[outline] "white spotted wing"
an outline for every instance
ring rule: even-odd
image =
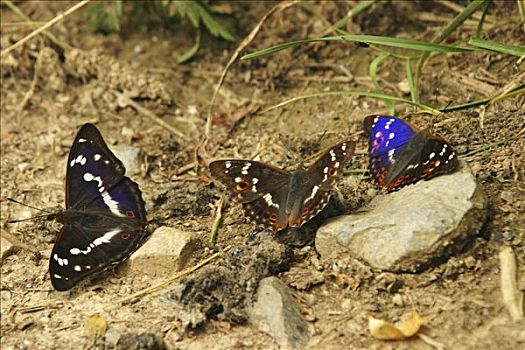
[[[58,215],[58,220],[64,225],[58,236],[52,251],[49,264],[49,270],[53,287],[59,291],[70,289],[82,279],[97,272],[108,269],[123,261],[141,245],[147,236],[145,204],[137,184],[125,176],[125,167],[108,148],[96,127],[91,124],[85,124],[79,131],[70,150],[67,164],[66,187],[66,210]]]
[[[319,213],[327,204],[332,190],[336,183],[339,176],[353,154],[355,144],[350,141],[344,141],[332,147],[326,152],[308,169],[300,168],[291,173],[282,169],[264,163],[247,160],[220,160],[210,163],[210,171],[213,177],[227,186],[235,197],[242,203],[245,214],[258,224],[271,229],[275,232],[290,227],[300,228],[303,224]]]

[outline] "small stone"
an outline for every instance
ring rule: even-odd
[[[347,256],[355,257],[366,262],[371,266],[385,271],[404,272],[420,271],[429,266],[435,261],[460,251],[468,241],[472,240],[482,227],[487,214],[487,199],[482,189],[477,183],[469,168],[463,163],[460,169],[452,174],[440,176],[428,181],[421,181],[398,191],[375,197],[369,205],[369,209],[355,214],[336,217],[318,229],[315,245],[322,258],[340,262]]]
[[[400,306],[400,307],[404,306],[404,302],[402,296],[399,294],[395,294],[392,299],[392,301],[396,306]]]
[[[111,149],[117,158],[121,160],[124,165],[126,169],[126,175],[131,176],[136,176],[144,173],[146,169],[145,155],[142,149],[138,147],[128,146],[112,146]]]
[[[514,198],[514,195],[512,191],[502,191],[500,195],[501,199],[509,203],[513,203],[512,202]]]
[[[140,248],[129,258],[127,262],[123,267],[128,273],[152,276],[163,276],[171,274],[178,269],[183,268],[193,252],[201,247],[200,241],[192,236],[192,234],[172,227],[162,226],[155,230],[151,236],[141,248]]]
[[[106,345],[110,345],[111,347],[115,347],[117,343],[121,336],[121,334],[118,330],[114,328],[110,328],[106,333],[104,336],[104,338]]]
[[[22,162],[17,165],[18,170],[21,172],[23,172],[29,168],[30,164],[31,163],[26,162]]]
[[[253,306],[248,312],[250,322],[256,326],[259,330],[272,336],[283,349],[303,349],[309,340],[309,333],[308,326],[287,286],[276,277],[268,277],[261,280],[257,289],[256,300]]]

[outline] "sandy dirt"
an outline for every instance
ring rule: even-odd
[[[351,43],[332,42],[301,46],[256,60],[237,62],[232,66],[212,112],[212,132],[206,149],[197,163],[194,152],[205,132],[207,113],[215,84],[235,47],[207,37],[197,55],[185,65],[175,64],[175,58],[193,45],[195,31],[164,29],[154,24],[127,31],[125,35],[97,35],[87,26],[88,12],[80,11],[52,28],[54,35],[76,49],[65,51],[42,35],[2,58],[1,119],[1,231],[23,248],[3,261],[1,269],[1,349],[112,349],[120,336],[119,347],[153,349],[156,339],[162,339],[171,349],[277,349],[271,337],[247,325],[243,309],[251,302],[254,286],[261,277],[275,274],[291,287],[313,334],[309,346],[318,349],[434,349],[418,338],[401,342],[382,342],[371,337],[367,328],[367,315],[398,321],[415,308],[427,322],[423,333],[450,349],[518,349],[525,345],[525,322],[511,322],[501,299],[498,253],[503,245],[513,247],[521,268],[521,289],[525,282],[525,159],[524,154],[525,96],[521,95],[486,106],[438,115],[418,114],[409,119],[420,128],[429,128],[447,139],[461,155],[491,144],[495,146],[464,157],[489,196],[490,214],[481,232],[462,253],[418,274],[398,274],[376,271],[359,262],[320,261],[312,244],[317,226],[330,216],[354,211],[378,194],[372,181],[357,171],[348,171],[339,184],[340,192],[325,211],[304,228],[298,237],[276,237],[269,233],[253,234],[254,226],[245,220],[238,204],[227,196],[223,208],[223,219],[215,245],[207,244],[217,202],[224,190],[211,182],[204,164],[214,159],[229,157],[258,159],[289,169],[342,138],[352,136],[358,145],[348,170],[366,169],[366,139],[358,133],[365,115],[387,112],[380,100],[356,96],[309,98],[261,114],[261,110],[293,97],[319,92],[359,90],[374,91],[367,69],[375,54],[371,49]],[[188,262],[189,266],[230,245],[244,248],[213,263],[204,275],[185,277],[192,282],[191,303],[201,300],[205,320],[193,328],[179,317],[182,312],[166,300],[185,291],[164,289],[164,298],[149,294],[119,307],[115,301],[171,276],[152,277],[114,272],[63,293],[52,290],[47,270],[48,258],[60,224],[42,219],[9,225],[7,221],[37,215],[36,211],[5,201],[8,196],[48,211],[63,208],[66,158],[77,129],[86,122],[96,123],[109,145],[131,145],[144,149],[148,168],[133,179],[139,183],[147,203],[148,218],[190,232],[203,243]],[[428,61],[421,80],[421,101],[438,108],[496,96],[525,69],[516,57],[485,52],[432,55]],[[457,12],[437,3],[415,2],[388,2],[370,7],[345,28],[353,33],[431,40]],[[313,13],[296,6],[270,17],[246,52],[293,40],[318,36],[328,25],[343,17],[355,2],[315,4]],[[525,43],[525,27],[519,23],[516,1],[492,3],[484,30],[490,39],[516,45]],[[409,98],[403,61],[390,61],[379,66],[379,82],[385,93]],[[232,16],[238,16],[238,36],[242,39],[272,5],[237,3]],[[47,21],[71,4],[58,2],[22,3],[19,7],[35,21]],[[32,27],[4,25],[20,19],[2,4],[2,50],[28,34]],[[97,313],[109,323],[106,339],[94,339],[86,334],[85,321]],[[119,99],[122,92],[140,106],[183,133],[181,138]],[[465,40],[475,33],[477,22],[470,22],[453,33],[450,40]],[[247,266],[254,253],[267,265]],[[399,104],[398,115],[416,112],[414,108]],[[239,276],[231,271],[245,273],[241,284],[231,282]]]

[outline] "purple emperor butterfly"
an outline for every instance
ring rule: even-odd
[[[147,237],[145,204],[137,184],[124,175],[125,169],[122,163],[109,149],[96,127],[91,124],[85,124],[78,132],[69,153],[66,178],[66,210],[56,215],[57,220],[64,225],[59,234],[52,251],[49,263],[49,270],[53,287],[57,290],[62,291],[70,289],[82,279],[88,276],[113,267],[126,259],[143,244]]]
[[[259,225],[271,229],[275,232],[291,227],[299,228],[316,215],[326,206],[339,176],[349,161],[354,151],[355,143],[347,140],[332,147],[315,161],[311,167],[305,169],[301,166],[297,170],[290,172],[265,163],[248,160],[217,160],[209,164],[211,175],[229,188],[234,196],[242,203],[245,214]]]
[[[364,128],[369,138],[369,171],[380,187],[389,190],[395,190],[424,179],[426,180],[438,175],[452,172],[458,168],[459,164],[456,152],[452,148],[444,139],[425,130],[420,130],[400,118],[385,116],[374,115],[364,118]]]

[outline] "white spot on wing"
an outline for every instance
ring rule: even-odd
[[[98,246],[105,243],[110,243],[112,238],[116,235],[121,232],[121,229],[118,228],[108,232],[102,236],[94,240],[90,245]]]
[[[242,167],[241,172],[241,174],[246,175],[248,175],[248,170],[251,166],[252,164],[249,162],[248,162]]]
[[[333,149],[329,151],[329,153],[331,157],[331,161],[335,161],[336,159],[336,155]]]
[[[263,198],[269,206],[273,206],[274,207],[279,208],[279,205],[273,202],[272,197],[270,193],[267,193],[267,194],[263,196]]]
[[[435,153],[433,152],[429,155],[429,159],[433,159],[435,157]]]
[[[309,197],[306,198],[303,203],[306,204],[306,203],[314,198],[316,194],[319,189],[319,186],[315,185],[312,189],[312,191]]]
[[[101,155],[99,154],[95,154],[94,156],[94,160],[97,161],[101,159]]]
[[[83,138],[79,138],[78,141],[78,143],[83,143],[87,141],[87,140]]]
[[[83,175],[83,179],[87,182],[93,181],[94,177],[91,173],[87,172]]]
[[[118,216],[126,216],[120,212],[118,208],[118,202],[114,200],[113,199],[107,191],[105,191],[101,193],[102,198],[104,202],[108,207],[112,213]]]

